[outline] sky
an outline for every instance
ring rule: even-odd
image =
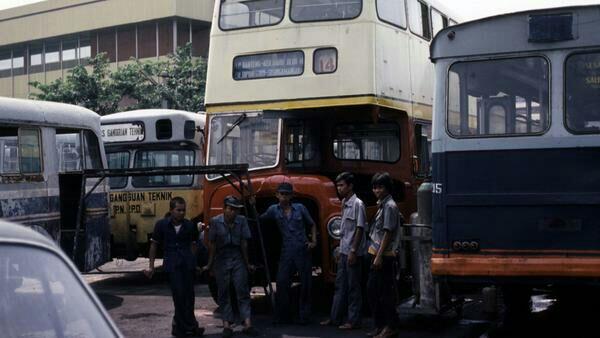
[[[451,8],[458,14],[461,21],[466,21],[488,16],[518,11],[551,7],[593,4],[598,4],[598,0],[436,0],[444,4],[446,8]],[[0,10],[12,7],[24,5],[41,1],[39,0],[0,0]],[[198,1],[209,1],[207,0],[195,0]]]

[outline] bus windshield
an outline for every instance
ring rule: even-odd
[[[194,166],[194,150],[189,150],[181,149],[179,150],[138,150],[135,155],[134,160],[134,168],[163,167],[171,167]],[[193,182],[193,175],[159,175],[155,176],[139,176],[131,178],[133,187],[154,187],[177,186],[190,186]]]
[[[284,13],[284,0],[221,0],[219,23],[219,27],[223,30],[227,30],[256,27],[272,25],[279,23],[283,19]]]
[[[225,115],[223,116],[216,116],[211,119],[210,126],[210,133],[208,163],[210,165],[218,165],[248,163],[250,169],[257,168],[271,167],[277,164],[278,145],[279,133],[279,119],[264,119],[260,116],[247,116],[241,120],[242,115]],[[211,176],[212,179],[219,176]]]

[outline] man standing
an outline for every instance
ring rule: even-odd
[[[293,196],[293,188],[292,184],[286,182],[279,184],[276,195],[279,203],[270,206],[265,213],[260,216],[261,220],[275,220],[282,235],[282,246],[276,282],[276,322],[285,323],[290,321],[290,300],[289,291],[293,274],[297,271],[300,277],[299,317],[297,323],[303,325],[308,324],[310,313],[310,294],[312,270],[311,250],[316,247],[316,225],[305,206],[298,203],[290,203]],[[307,226],[311,226],[311,241],[307,239],[306,230]]]
[[[252,326],[250,317],[251,313],[250,296],[248,282],[248,270],[254,269],[249,263],[247,242],[252,236],[246,218],[238,214],[244,206],[236,197],[229,195],[224,200],[223,214],[211,218],[209,232],[209,253],[208,264],[202,269],[205,271],[210,270],[214,264],[218,291],[218,301],[221,311],[224,328],[223,337],[228,338],[233,336],[233,331],[231,327],[235,320],[235,316],[232,309],[230,290],[230,285],[232,282],[236,293],[240,318],[244,324],[243,333],[254,336],[258,335],[257,330]]]
[[[158,243],[163,246],[164,253],[163,268],[168,273],[175,311],[172,323],[172,335],[177,337],[196,336],[202,336],[205,328],[200,328],[194,314],[195,295],[194,290],[194,277],[195,273],[198,230],[195,224],[185,218],[186,208],[186,201],[180,197],[175,197],[170,202],[170,211],[168,216],[156,223],[152,236],[149,257],[149,269],[144,271],[148,278],[152,278],[155,270],[154,265]]]
[[[373,330],[366,335],[378,338],[385,338],[395,336],[397,332],[395,327],[396,319],[394,285],[394,272],[395,250],[398,244],[397,234],[400,230],[401,216],[398,208],[391,195],[392,187],[392,180],[389,173],[375,173],[372,179],[372,189],[377,200],[378,208],[374,222],[371,226],[369,233],[370,243],[368,250],[371,263],[371,268],[367,282],[368,296],[375,326]]]
[[[344,172],[337,176],[336,181],[337,192],[342,199],[342,210],[340,252],[335,284],[335,289],[330,316],[328,320],[321,322],[321,325],[339,325],[340,329],[349,330],[359,328],[361,324],[361,311],[362,303],[361,282],[362,258],[365,248],[365,233],[366,213],[364,204],[353,191],[354,175],[348,172]]]

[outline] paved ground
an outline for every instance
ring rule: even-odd
[[[153,280],[148,280],[141,272],[147,265],[147,260],[139,260],[135,262],[116,261],[101,268],[104,273],[89,274],[84,277],[95,291],[124,335],[128,337],[170,337],[170,325],[173,312],[173,306],[165,275],[158,274]],[[294,325],[276,326],[271,323],[271,315],[267,300],[259,288],[253,291],[253,311],[255,326],[261,331],[261,337],[300,337],[304,338],[315,337],[364,337],[366,330],[342,331],[332,327],[322,327],[317,323],[327,317],[328,300],[316,290],[313,323],[305,326]],[[412,321],[403,328],[401,337],[476,337],[482,334],[489,325],[483,321],[463,319],[443,321],[435,325],[424,321]],[[201,324],[206,328],[206,337],[219,337],[222,329],[216,305],[213,301],[206,285],[196,284],[196,316]],[[369,325],[370,320],[365,319],[365,328]],[[234,331],[242,330],[239,325]]]
[[[568,305],[556,306],[554,300],[543,295],[533,296],[533,311],[521,325],[508,330],[495,328],[497,321],[482,314],[482,302],[476,299],[469,300],[466,304],[462,318],[424,318],[412,317],[403,319],[400,337],[406,338],[417,337],[425,338],[470,337],[599,337],[595,325],[598,317],[598,297],[587,296],[581,299],[575,299]],[[152,281],[148,280],[141,272],[147,265],[146,259],[133,262],[117,261],[102,267],[103,273],[85,275],[85,277],[97,294],[122,332],[127,337],[170,337],[170,327],[173,309],[170,293],[165,275],[158,274]],[[312,324],[305,326],[292,325],[274,326],[271,322],[271,315],[267,300],[258,288],[253,291],[253,314],[255,326],[261,331],[261,337],[296,337],[300,338],[321,337],[343,338],[365,337],[366,329],[347,332],[343,332],[331,327],[321,327],[317,323],[326,318],[330,299],[326,292],[321,292],[322,288],[317,287],[314,293],[314,314]],[[219,337],[222,329],[216,306],[206,285],[196,284],[196,316],[201,325],[206,327],[206,337]],[[370,322],[367,318],[364,326],[369,326]],[[238,331],[242,328],[238,326],[234,329]]]

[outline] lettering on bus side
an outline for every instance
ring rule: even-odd
[[[173,197],[173,192],[120,192],[118,193],[110,193],[110,203],[125,202],[135,202],[158,201],[170,201]]]
[[[435,194],[442,194],[443,188],[443,187],[442,183],[433,183],[433,188],[432,193]]]

